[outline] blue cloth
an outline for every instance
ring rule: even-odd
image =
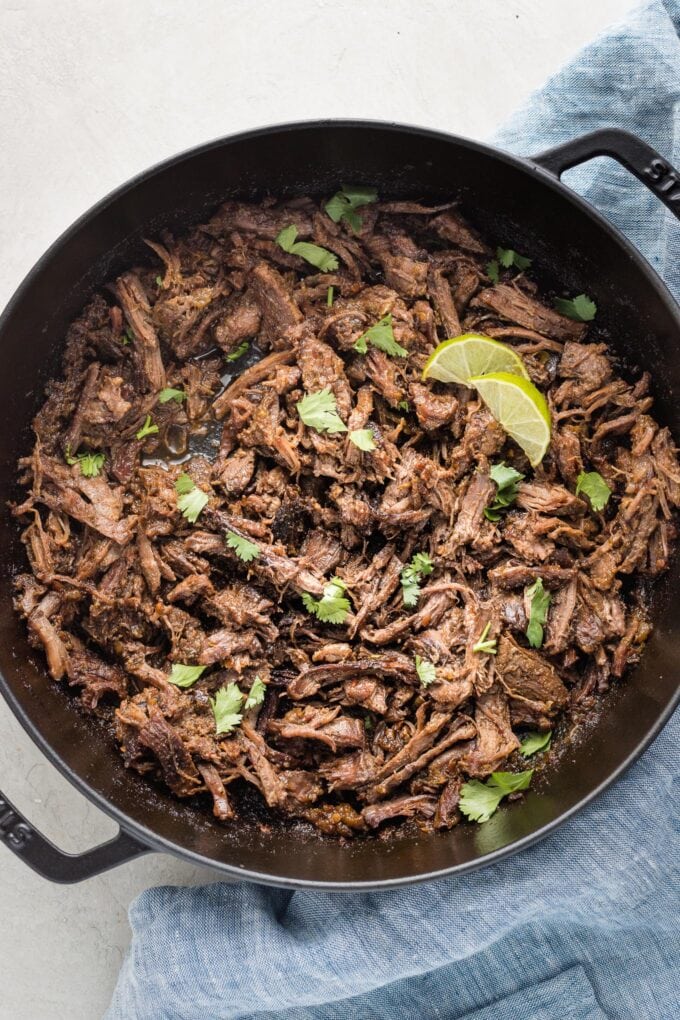
[[[144,893],[131,906],[132,946],[119,977],[107,1020],[199,1020],[249,1017],[306,1020],[437,1018],[477,1020],[669,1020],[680,1016],[680,939],[678,921],[680,802],[680,713],[675,716],[645,755],[617,784],[543,843],[485,870],[465,876],[379,894],[348,895],[282,891],[252,885],[219,883],[195,889],[155,888]],[[606,123],[631,128],[680,165],[680,0],[654,1],[593,43],[531,99],[497,137],[500,145],[528,155]],[[608,160],[598,160],[570,173],[568,182],[615,221],[651,260],[680,299],[680,226],[636,180]]]

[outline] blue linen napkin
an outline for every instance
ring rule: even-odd
[[[200,888],[161,887],[145,891],[131,906],[132,946],[121,972],[106,1020],[196,1020],[257,1017],[261,1020],[346,1020],[350,1018],[480,1020],[667,1020],[680,1016],[679,840],[680,826],[680,712],[676,714],[646,754],[618,783],[544,842],[478,873],[386,893],[345,895],[282,891],[253,885],[217,883]],[[495,138],[499,145],[529,155],[604,124],[627,127],[645,138],[678,166],[680,157],[680,0],[653,0],[589,46],[541,89]],[[680,225],[636,180],[611,161],[602,159],[570,172],[564,179],[623,229],[680,298]]]

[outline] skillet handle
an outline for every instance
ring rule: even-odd
[[[74,883],[92,877],[142,854],[149,852],[149,848],[139,843],[122,830],[111,840],[81,854],[72,854],[63,852],[31,825],[0,792],[0,841],[42,877],[57,883]]]
[[[559,145],[531,158],[533,163],[559,178],[563,172],[592,158],[599,156],[609,156],[615,159],[638,178],[644,184],[680,219],[680,173],[650,145],[633,134],[618,128],[604,128]]]

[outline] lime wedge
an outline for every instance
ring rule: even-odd
[[[540,463],[548,448],[551,436],[551,417],[546,400],[537,388],[527,379],[505,372],[496,372],[471,378],[469,382],[478,392],[494,417],[508,434],[523,450],[534,468]]]
[[[519,355],[509,346],[484,335],[469,333],[441,342],[429,357],[422,372],[422,379],[434,379],[442,382],[468,385],[471,377],[496,372],[506,372],[528,379],[528,373]]]

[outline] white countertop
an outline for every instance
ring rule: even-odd
[[[380,4],[364,0],[131,0],[0,0],[0,307],[50,242],[91,204],[138,171],[178,151],[234,131],[283,121],[328,117],[376,118],[424,125],[484,139],[528,94],[594,35],[633,6],[629,0],[382,0]],[[130,900],[145,887],[166,883],[192,884],[216,879],[214,873],[156,853],[75,887],[56,886],[42,880],[0,845],[0,986],[0,1020],[97,1020],[105,1009],[130,937],[126,911]],[[35,825],[66,851],[79,851],[113,836],[117,827],[70,786],[43,757],[0,702],[0,788]]]

